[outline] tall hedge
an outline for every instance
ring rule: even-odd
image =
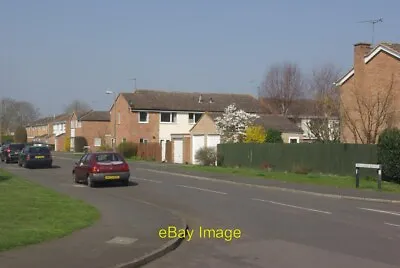
[[[391,128],[383,131],[379,137],[378,142],[377,148],[378,158],[378,162],[383,165],[383,174],[386,179],[389,179],[400,183],[400,130],[396,128]]]
[[[282,134],[282,132],[278,130],[274,129],[269,129],[266,131],[265,142],[268,143],[283,143]]]
[[[27,133],[26,129],[22,126],[20,126],[15,130],[14,137],[14,141],[17,143],[27,143]]]
[[[75,142],[74,146],[75,152],[82,152],[84,151],[84,147],[89,145],[88,144],[88,143],[85,137],[79,136],[78,136],[74,138],[74,142]]]

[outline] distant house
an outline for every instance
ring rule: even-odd
[[[92,110],[90,111],[77,113],[73,113],[71,119],[70,136],[71,140],[70,141],[71,151],[75,151],[75,137],[83,137],[86,141],[91,150],[96,151],[102,146],[110,143],[110,111],[96,111]]]
[[[341,141],[348,143],[375,143],[380,132],[387,127],[392,125],[396,126],[400,126],[398,107],[400,103],[400,44],[386,43],[381,43],[374,47],[367,43],[358,43],[354,45],[354,59],[353,68],[339,80],[336,84],[340,88],[340,92],[342,101],[341,110],[342,127],[341,132]],[[383,106],[385,97],[388,93],[389,89],[393,91],[393,96],[389,96],[389,100],[394,102],[390,109]],[[389,115],[384,119],[379,119],[379,113]],[[368,141],[371,131],[376,139]],[[380,98],[376,97],[379,92]],[[362,103],[358,107],[357,103]]]
[[[227,106],[233,103],[239,108],[250,113],[261,113],[265,112],[265,108],[261,105],[257,99],[250,95],[246,94],[197,93],[175,92],[148,90],[137,90],[132,93],[121,93],[117,98],[116,103],[116,107],[112,106],[110,110],[111,118],[110,123],[112,127],[115,121],[114,116],[116,117],[117,140],[117,144],[126,141],[141,143],[152,142],[160,143],[162,147],[162,160],[165,160],[166,141],[172,141],[172,137],[176,134],[189,133],[190,129],[196,124],[204,112],[208,111],[215,112],[223,112]]]
[[[28,142],[32,142],[33,141],[47,143],[51,144],[49,139],[52,137],[53,133],[53,127],[52,122],[53,124],[54,117],[45,117],[37,120],[25,126],[25,128],[27,132],[27,138]]]
[[[320,110],[316,109],[317,102],[312,99],[297,99],[292,102],[288,109],[286,116],[288,118],[299,127],[302,129],[303,133],[301,138],[302,142],[312,142],[316,140],[315,136],[310,128],[310,123],[312,120],[321,119],[325,118],[325,115]],[[338,112],[333,113],[327,118],[329,127],[332,133],[335,132],[339,132],[340,124],[339,110]],[[274,105],[272,101],[265,98],[260,101],[274,114],[278,114],[278,110]],[[331,137],[332,140],[335,137]]]

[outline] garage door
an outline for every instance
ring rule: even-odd
[[[183,163],[183,139],[174,139],[174,144],[173,142],[174,150],[174,163]]]
[[[218,135],[208,135],[207,138],[207,147],[217,147],[217,146],[220,142],[220,136]]]
[[[198,164],[198,163],[195,158],[195,155],[197,151],[201,148],[205,146],[205,136],[203,135],[195,135],[193,136],[192,137],[192,163],[194,164]]]

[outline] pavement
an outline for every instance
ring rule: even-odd
[[[106,268],[116,267],[122,264],[129,263],[163,247],[171,239],[161,239],[158,235],[160,228],[166,228],[170,226],[184,227],[182,220],[177,214],[153,204],[136,199],[134,195],[119,196],[113,188],[110,192],[107,188],[89,188],[83,185],[72,184],[71,169],[71,164],[65,161],[56,163],[56,168],[50,169],[38,169],[30,170],[21,168],[16,165],[2,163],[0,166],[5,168],[11,172],[27,179],[40,183],[57,191],[86,201],[98,208],[102,215],[101,219],[93,226],[76,232],[71,235],[61,239],[0,253],[0,268],[50,267],[69,268],[73,267]],[[134,183],[128,187],[130,191],[134,192],[138,185]],[[110,187],[118,188],[117,184]]]
[[[55,174],[52,179],[47,179],[46,183],[58,189],[66,188],[103,201],[104,205],[115,209],[122,201],[135,199],[154,204],[158,207],[174,211],[186,220],[193,234],[190,241],[185,240],[177,249],[145,266],[150,267],[267,267],[282,268],[297,267],[301,268],[318,267],[335,268],[339,267],[366,268],[389,268],[400,267],[400,256],[397,249],[400,244],[400,204],[331,198],[321,195],[312,195],[278,190],[274,188],[246,187],[247,184],[258,183],[263,180],[240,178],[232,175],[224,174],[225,178],[217,178],[220,174],[202,172],[196,173],[178,168],[172,165],[162,165],[154,163],[131,162],[132,178],[139,185],[130,187],[107,187],[95,189],[72,187],[70,180],[70,168],[77,159],[64,155],[55,155],[55,163],[60,169],[49,170]],[[225,238],[229,237],[229,230],[240,229],[240,237],[227,241],[217,235],[213,237],[200,237],[200,226],[203,230],[207,228],[225,230]],[[31,174],[44,172],[48,170],[34,170],[25,172]],[[226,182],[229,180],[243,180],[243,184]],[[69,256],[64,257],[60,255],[59,260],[68,260]],[[123,222],[128,222],[130,218],[126,214]],[[133,202],[127,201],[126,206],[133,206]]]

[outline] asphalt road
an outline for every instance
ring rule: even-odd
[[[96,192],[96,196],[117,196],[121,198],[135,198],[153,203],[177,211],[186,218],[190,226],[194,231],[192,239],[183,243],[177,250],[145,267],[272,267],[276,268],[297,267],[316,267],[389,268],[400,267],[400,208],[398,204],[388,204],[335,199],[234,185],[173,175],[152,170],[151,165],[132,163],[132,180],[139,183],[136,187],[103,188]],[[49,172],[57,172],[48,183],[57,184],[61,187],[72,187],[71,176],[71,169],[74,159],[58,159],[53,163],[61,167],[56,171],[50,170],[32,170],[26,175],[39,173],[50,176]],[[205,228],[240,229],[241,237],[231,241],[215,238],[208,239],[199,237],[199,227]]]

